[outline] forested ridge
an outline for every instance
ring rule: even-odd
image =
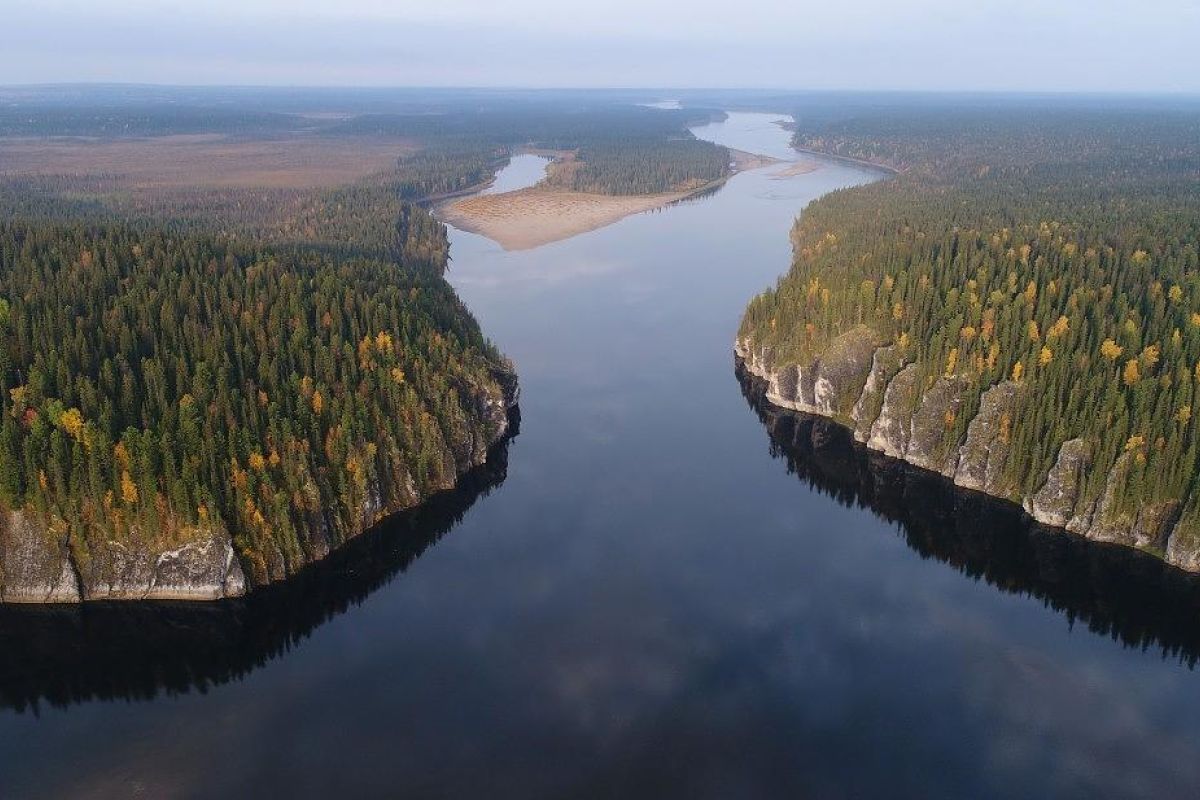
[[[943,109],[938,113],[893,111],[807,126],[799,114],[796,145],[832,154],[874,161],[901,171],[896,178],[833,193],[811,204],[794,225],[794,265],[775,287],[750,302],[739,336],[769,350],[776,367],[810,364],[847,332],[864,325],[892,360],[882,368],[892,377],[906,364],[916,364],[923,392],[944,378],[959,394],[962,403],[944,416],[943,451],[962,445],[984,392],[1002,382],[1015,388],[1013,405],[1000,420],[1000,435],[1007,448],[1002,470],[1010,499],[1029,498],[1044,484],[1066,441],[1082,440],[1084,459],[1076,511],[1100,508],[1111,519],[1138,520],[1146,508],[1158,508],[1179,543],[1200,536],[1200,494],[1197,490],[1200,397],[1200,116],[1194,113],[1044,112],[1034,114]],[[1149,536],[1144,547],[1163,548],[1163,537]]]
[[[179,236],[114,224],[58,226],[1,223],[0,228],[0,404],[0,503],[64,525],[76,560],[86,560],[91,547],[111,539],[167,545],[197,527],[224,525],[255,582],[278,578],[318,556],[313,529],[329,527],[334,544],[354,535],[384,511],[412,505],[436,489],[446,488],[496,435],[495,419],[479,406],[496,397],[496,373],[507,368],[436,269],[302,248],[240,247],[201,235]]]

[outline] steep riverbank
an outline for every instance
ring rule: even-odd
[[[953,419],[964,403],[965,388],[956,377],[939,377],[922,392],[917,364],[905,361],[894,345],[883,345],[872,330],[860,325],[837,339],[808,365],[776,367],[770,348],[758,346],[746,336],[736,339],[735,355],[746,371],[764,381],[764,399],[777,407],[830,418],[852,430],[855,439],[868,448],[951,479],[955,485],[1015,503],[1039,523],[1088,538],[1149,551],[1188,572],[1200,572],[1200,546],[1177,527],[1178,509],[1175,504],[1146,504],[1134,515],[1116,513],[1117,493],[1131,459],[1120,458],[1107,477],[1099,497],[1086,498],[1082,490],[1089,459],[1087,443],[1078,438],[1065,441],[1042,486],[1031,495],[1022,495],[1013,481],[1002,473],[1010,443],[1006,432],[1022,385],[1004,380],[984,392],[962,443],[950,439],[946,420]]]
[[[266,578],[240,555],[233,533],[218,520],[208,527],[177,531],[170,545],[162,545],[154,531],[136,531],[131,540],[92,542],[82,550],[77,537],[71,537],[61,520],[15,509],[0,517],[0,603],[74,603],[101,600],[215,600],[238,597],[290,575],[322,559],[385,521],[390,515],[421,506],[434,495],[420,495],[408,477],[410,489],[399,502],[384,502],[383,497],[398,496],[376,483],[367,487],[366,498],[358,512],[359,524],[341,533],[331,513],[312,515],[306,535],[305,561],[289,565],[285,575],[268,574]],[[485,464],[493,447],[507,437],[516,414],[517,384],[514,373],[496,374],[493,385],[474,387],[473,401],[478,423],[465,440],[449,444],[446,459],[453,464],[454,479],[434,489],[434,494],[454,489],[459,477]]]

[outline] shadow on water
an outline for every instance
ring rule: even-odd
[[[1108,636],[1126,646],[1147,651],[1160,650],[1164,659],[1173,657],[1192,668],[1200,657],[1200,578],[1181,571],[1146,553],[1115,545],[1099,543],[1037,523],[1013,504],[958,487],[945,477],[873,451],[855,441],[849,429],[829,419],[773,407],[764,400],[764,383],[735,365],[745,399],[769,431],[771,454],[786,461],[788,472],[846,506],[866,508],[885,521],[896,524],[909,546],[923,557],[937,559],[970,576],[1009,593],[1032,596],[1067,617],[1071,625],[1081,622],[1094,632]]]
[[[138,700],[207,689],[238,679],[287,652],[323,624],[359,604],[406,569],[459,522],[476,501],[500,485],[506,477],[508,445],[518,433],[519,420],[514,409],[510,434],[490,451],[486,463],[461,476],[457,488],[437,494],[419,507],[393,516],[286,581],[259,590],[246,597],[212,602],[87,603],[78,605],[0,605],[0,707],[36,713],[41,703],[61,707],[90,700]]]

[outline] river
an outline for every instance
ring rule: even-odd
[[[826,161],[818,171],[780,180],[775,166],[736,175],[717,193],[534,250],[507,253],[482,236],[451,230],[451,280],[494,341],[517,363],[522,387],[520,433],[483,473],[424,513],[406,515],[293,586],[230,605],[2,611],[0,633],[0,796],[161,796],[666,797],[817,797],[1195,796],[1200,778],[1200,679],[1191,666],[1200,650],[1200,589],[1151,560],[1027,527],[1015,514],[871,458],[826,432],[815,438],[834,443],[811,453],[812,421],[754,408],[734,373],[731,344],[745,302],[787,269],[791,220],[814,197],[881,177],[855,165]],[[769,115],[733,114],[696,134],[747,151],[793,159],[786,132]],[[515,188],[530,179],[501,174],[496,185]],[[538,162],[521,160],[518,168],[538,176]]]

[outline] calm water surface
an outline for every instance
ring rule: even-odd
[[[544,176],[551,159],[533,154],[519,154],[512,157],[508,165],[497,174],[496,178],[489,186],[482,190],[479,194],[497,194],[512,191],[534,185],[540,181]]]
[[[736,176],[718,193],[532,251],[507,253],[480,236],[453,231],[451,279],[494,340],[518,364],[522,385],[521,434],[469,485],[423,513],[403,517],[295,585],[238,604],[49,611],[5,610],[0,624],[0,796],[318,796],[503,797],[1194,796],[1200,787],[1200,677],[1189,665],[1200,650],[1197,587],[1150,562],[1042,531],[927,480],[900,474],[802,419],[751,407],[734,372],[730,346],[745,302],[787,268],[791,219],[814,197],[876,177],[856,167],[831,163],[808,175],[778,180],[772,167]],[[791,158],[785,133],[768,115],[736,115],[697,134],[741,149]]]

